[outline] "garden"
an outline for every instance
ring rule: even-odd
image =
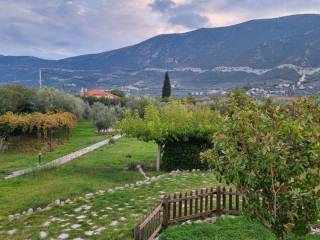
[[[7,101],[13,96],[0,99],[1,112],[0,119],[0,130],[2,138],[0,161],[1,177],[17,169],[38,165],[38,154],[42,152],[42,164],[59,157],[110,137],[118,132],[123,137],[63,165],[34,171],[23,176],[7,180],[0,179],[0,239],[132,239],[134,226],[147,218],[151,210],[165,199],[168,194],[175,196],[195,190],[197,194],[206,188],[233,187],[241,197],[232,204],[241,204],[241,216],[229,216],[214,214],[169,225],[160,232],[159,240],[180,239],[236,239],[292,239],[311,240],[320,238],[313,229],[320,224],[319,210],[320,198],[320,145],[318,140],[320,136],[320,109],[318,96],[302,98],[294,102],[281,103],[268,99],[254,99],[247,97],[240,89],[230,93],[227,98],[204,102],[186,99],[143,99],[124,98],[117,102],[92,99],[84,99],[52,89],[34,90],[6,86],[19,101],[9,106]],[[208,195],[204,195],[196,209],[207,203]],[[186,202],[173,201],[173,206],[184,207]],[[214,204],[221,202],[215,199]]]

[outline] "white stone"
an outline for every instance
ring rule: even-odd
[[[81,227],[81,224],[74,224],[70,227],[73,229],[77,229]]]
[[[59,239],[67,239],[69,236],[69,234],[65,233],[63,233],[59,235],[58,238]]]
[[[95,233],[92,231],[85,231],[84,235],[85,234],[87,236],[91,236]]]
[[[98,216],[96,212],[92,211],[94,212],[91,212],[91,215],[95,217]]]
[[[13,230],[9,230],[8,233],[7,231],[8,235],[12,236],[13,235],[17,232],[17,229],[11,229]]]
[[[41,225],[44,227],[45,227],[49,226],[51,222],[49,221],[47,221]]]
[[[76,218],[78,219],[83,219],[87,217],[85,215],[81,215]]]
[[[27,214],[29,215],[33,213],[33,208],[29,208]]]
[[[115,220],[113,221],[112,221],[110,225],[112,226],[116,226],[118,223],[119,222]]]
[[[42,231],[39,233],[39,237],[42,239],[46,238],[48,235],[48,233],[43,231]]]

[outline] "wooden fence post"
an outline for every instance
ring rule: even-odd
[[[220,216],[221,214],[221,191],[220,186],[217,187],[216,196],[216,208],[217,216]]]
[[[140,240],[140,229],[139,224],[136,224],[134,228],[134,240]]]
[[[169,198],[166,194],[163,200],[163,226],[164,228],[168,226],[169,218],[168,220],[169,216]]]

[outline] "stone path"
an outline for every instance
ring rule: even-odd
[[[54,166],[62,165],[63,164],[71,161],[85,154],[93,151],[101,147],[110,143],[110,140],[114,141],[119,139],[120,137],[121,139],[121,135],[116,135],[110,139],[104,140],[92,145],[69,154],[59,158],[40,166],[28,168],[12,172],[11,174],[5,177],[5,179],[8,179],[17,177],[31,172],[37,170]]]
[[[135,224],[140,221],[144,214],[162,199],[166,193],[174,193],[182,190],[188,191],[214,185],[216,182],[214,175],[210,172],[203,172],[197,171],[191,172],[171,171],[173,172],[150,177],[144,180],[140,180],[133,182],[94,191],[69,199],[57,199],[47,205],[17,213],[8,216],[8,220],[4,219],[0,223],[0,239],[46,239],[51,240],[70,239],[123,240],[132,240],[132,229]],[[126,171],[121,174],[128,174]]]

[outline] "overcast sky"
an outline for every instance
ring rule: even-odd
[[[151,37],[163,33],[184,32],[203,27],[225,26],[253,19],[275,17],[294,14],[309,13],[320,13],[320,0],[0,0],[0,54],[7,55],[28,55],[51,59],[58,59],[83,54],[100,52],[134,44]]]

